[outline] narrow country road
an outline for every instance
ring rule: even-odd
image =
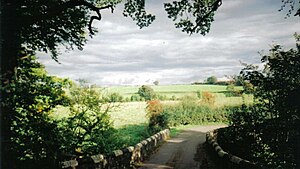
[[[185,129],[179,134],[175,137],[168,140],[161,146],[157,152],[150,157],[148,161],[145,161],[140,169],[206,169],[208,168],[213,169],[214,165],[212,161],[207,156],[203,148],[203,143],[205,142],[206,132],[217,128],[224,127],[224,125],[214,125],[212,126],[199,126]]]

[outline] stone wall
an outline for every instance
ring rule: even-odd
[[[229,168],[233,168],[250,169],[254,169],[258,168],[255,164],[249,161],[236,156],[224,151],[219,145],[217,142],[217,140],[216,136],[217,130],[213,130],[206,133],[206,141],[211,148],[212,148],[214,153],[219,157],[224,167]]]
[[[106,155],[102,154],[93,155],[89,157],[77,158],[67,161],[60,162],[61,168],[70,169],[121,169],[134,168],[134,166],[139,164],[152,154],[155,149],[163,142],[168,138],[170,133],[169,129],[166,129],[144,140],[137,144],[133,148],[133,146],[128,147],[121,150],[116,150],[111,153]]]

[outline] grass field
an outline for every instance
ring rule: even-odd
[[[182,97],[187,95],[191,96],[191,95],[196,97],[196,92],[199,91],[203,92],[206,91],[213,93],[215,96],[215,102],[214,107],[220,107],[228,105],[240,105],[244,103],[248,104],[253,102],[253,95],[243,95],[243,97],[226,97],[223,92],[226,92],[226,86],[218,85],[162,85],[154,86],[154,85],[150,87],[153,88],[155,92],[161,94],[171,96],[176,95]],[[111,119],[113,123],[114,127],[119,128],[129,125],[143,124],[147,122],[145,115],[146,102],[126,102],[120,104],[120,107],[115,109],[114,111],[110,112]],[[140,86],[115,86],[113,87],[109,87],[102,89],[104,93],[106,92],[111,93],[116,92],[120,94],[124,97],[129,97],[133,94],[136,94]],[[68,108],[59,107],[53,112],[52,116],[56,116],[57,118],[66,117],[68,113]],[[243,87],[235,87],[236,90],[241,90]],[[162,101],[165,102],[173,102],[171,101]]]
[[[218,94],[224,94],[221,92],[226,92],[226,87],[228,86],[218,85],[160,85],[154,86],[155,85],[151,86],[156,93],[160,95],[164,95],[168,97],[169,98],[173,96],[177,97],[178,98],[182,97],[185,95],[192,95],[196,96],[196,92],[200,91],[201,92],[207,91]],[[112,87],[106,87],[103,92],[111,93],[115,92],[120,94],[125,98],[137,93],[140,86],[116,86]],[[243,88],[241,87],[234,87],[238,90],[240,90]]]
[[[150,135],[147,132],[147,125],[148,119],[147,119],[145,110],[146,108],[146,102],[144,101],[142,102],[124,102],[119,104],[119,106],[109,113],[113,126],[117,131],[118,136],[120,142],[125,143],[121,146],[126,146],[133,145],[144,139]],[[202,92],[207,91],[213,93],[215,96],[215,102],[214,107],[220,107],[228,105],[240,105],[244,103],[248,104],[253,102],[253,96],[249,95],[243,95],[243,97],[226,97],[224,93],[226,90],[226,86],[214,85],[167,85],[165,86],[161,85],[159,86],[151,86],[155,92],[161,95],[165,95],[168,97],[176,96],[178,98],[188,95],[189,96],[196,96],[198,91]],[[139,86],[120,86],[118,87],[110,87],[102,89],[105,94],[105,92],[110,93],[116,92],[120,94],[124,97],[129,97],[132,95],[137,93]],[[59,107],[52,111],[54,112],[50,115],[58,119],[65,117],[67,117],[69,113],[69,109],[65,107]],[[176,133],[180,131],[181,127],[172,129],[172,134]],[[180,102],[178,101],[172,101],[161,101],[164,103],[168,103],[170,104]],[[236,91],[242,89],[241,87],[236,87]]]
[[[130,125],[143,124],[147,123],[146,112],[145,114],[146,103],[144,102],[129,102],[125,103],[121,103],[119,108],[118,108],[114,111],[109,113],[111,117],[114,127],[119,128],[123,127],[127,125]]]

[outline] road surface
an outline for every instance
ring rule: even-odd
[[[198,126],[186,129],[185,129],[179,134],[175,137],[168,140],[161,146],[157,152],[150,157],[148,161],[145,161],[139,169],[209,169],[215,169],[214,165],[212,161],[207,155],[203,147],[203,143],[205,142],[206,132],[217,128],[226,127],[223,125],[211,125],[209,126]]]

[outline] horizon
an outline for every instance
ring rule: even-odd
[[[163,8],[163,3],[152,0],[146,2],[146,9],[150,13],[156,15],[156,20],[148,27],[139,29],[131,19],[122,17],[122,4],[117,6],[113,14],[108,10],[102,11],[102,20],[94,23],[94,27],[98,28],[98,32],[93,39],[89,38],[87,43],[84,47],[83,51],[75,50],[64,52],[65,48],[61,50],[61,54],[58,58],[61,65],[52,60],[50,54],[38,53],[39,61],[45,65],[46,69],[49,74],[74,80],[81,78],[87,80],[92,84],[101,85],[119,86],[126,85],[140,85],[150,83],[157,80],[162,84],[187,84],[198,81],[202,81],[211,76],[215,76],[219,79],[227,75],[237,75],[243,67],[240,62],[251,64],[259,64],[261,56],[257,53],[263,49],[266,53],[272,44],[278,44],[282,45],[287,49],[295,46],[295,41],[292,36],[300,26],[297,18],[292,16],[286,19],[286,11],[278,12],[281,6],[281,1],[267,0],[263,1],[257,0],[247,1],[225,0],[220,8],[215,14],[214,21],[212,23],[210,32],[205,36],[196,34],[191,36],[181,32],[181,29],[176,29],[173,22],[168,18]]]

